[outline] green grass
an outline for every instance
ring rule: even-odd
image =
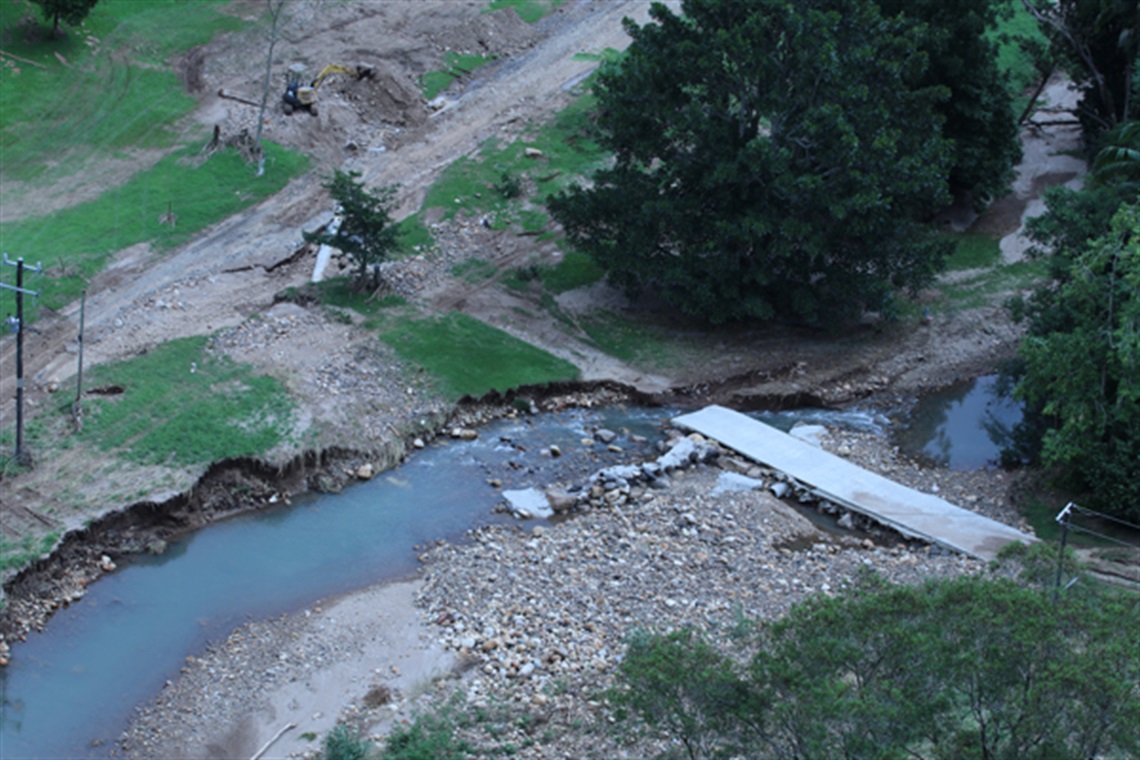
[[[1006,266],[1000,266],[980,273],[975,277],[948,285],[942,285],[938,287],[951,308],[961,309],[977,308],[994,303],[995,297],[1003,293],[1030,288],[1048,278],[1048,264],[1043,261],[1024,261]]]
[[[42,536],[26,535],[18,542],[8,540],[0,535],[0,571],[22,567],[39,557],[51,551],[60,536],[59,532],[53,532]]]
[[[5,251],[12,257],[22,256],[30,263],[42,261],[47,269],[46,275],[30,283],[29,288],[42,291],[41,304],[56,310],[77,297],[89,278],[104,267],[111,254],[138,243],[152,241],[157,248],[165,249],[185,243],[201,230],[279,191],[293,177],[307,169],[308,158],[268,143],[266,174],[256,178],[252,169],[233,151],[218,152],[203,162],[193,147],[176,150],[152,167],[93,200],[41,217],[0,225]],[[169,208],[178,217],[175,227],[158,222]]]
[[[202,0],[192,3],[169,0],[106,1],[98,4],[80,27],[68,29],[67,37],[51,40],[37,8],[21,0],[8,0],[0,5],[0,34],[4,51],[36,64],[5,57],[0,68],[0,141],[4,146],[5,181],[59,180],[74,173],[77,165],[92,157],[113,158],[119,151],[171,145],[179,138],[174,123],[192,110],[196,104],[170,69],[170,58],[210,39],[218,32],[241,28],[241,20],[221,12],[229,3],[225,0]],[[38,24],[28,28],[21,24],[27,14],[37,18]]]
[[[485,12],[488,13],[512,7],[522,20],[528,23],[535,23],[543,17],[557,9],[566,0],[492,0]]]
[[[416,213],[398,222],[401,249],[404,254],[411,255],[430,252],[435,248],[435,242],[430,230],[425,225],[421,214]]]
[[[626,318],[617,313],[608,311],[595,311],[588,317],[579,320],[579,324],[596,347],[607,354],[635,366],[661,368],[668,366],[681,347],[676,339],[669,336],[666,331],[658,326]]]
[[[1032,61],[1019,47],[1016,41],[1017,37],[1028,37],[1047,47],[1047,42],[1033,18],[1018,1],[1010,4],[1012,11],[1008,18],[999,19],[998,27],[992,35],[998,44],[998,69],[1007,73],[1009,78],[1009,91],[1015,100],[1014,105],[1015,115],[1019,115],[1027,103],[1027,92],[1035,83],[1038,75]]]
[[[975,233],[951,234],[950,236],[956,242],[956,249],[947,262],[946,271],[955,271],[995,267],[1001,260],[1000,240],[989,235]]]
[[[454,400],[465,395],[480,396],[492,390],[505,390],[522,385],[544,383],[577,378],[578,370],[574,365],[462,313],[453,312],[445,316],[425,319],[401,318],[394,328],[382,333],[382,339],[396,350],[401,357],[422,367],[437,379],[442,393]]]
[[[255,374],[251,368],[210,352],[204,336],[163,343],[142,356],[118,364],[98,366],[89,373],[86,388],[118,386],[124,390],[120,395],[90,396],[84,402],[84,425],[78,439],[110,455],[118,453],[127,460],[143,464],[196,464],[243,456],[257,456],[271,449],[290,433],[294,406],[278,380]]]
[[[429,71],[421,77],[421,86],[425,99],[432,100],[455,81],[497,58],[493,55],[471,54],[465,54],[449,51],[444,55],[444,69]]]
[[[1070,546],[1086,548],[1110,548],[1119,547],[1121,542],[1132,548],[1122,547],[1123,557],[1135,557],[1140,550],[1135,544],[1138,537],[1132,532],[1108,521],[1101,521],[1078,513],[1072,517],[1067,542]],[[1042,541],[1048,543],[1059,541],[1061,534],[1061,527],[1056,518],[1066,500],[1062,498],[1048,501],[1037,498],[1030,498],[1025,506],[1021,508],[1021,513],[1033,528],[1034,534]]]
[[[491,263],[479,258],[472,258],[452,267],[451,272],[452,276],[463,279],[467,284],[475,284],[491,279],[499,270]]]
[[[546,227],[549,220],[542,206],[548,196],[568,186],[572,181],[590,173],[607,159],[592,135],[591,111],[595,104],[594,97],[585,94],[545,124],[531,126],[519,140],[505,144],[492,140],[485,143],[476,157],[460,159],[448,167],[426,195],[422,209],[441,208],[445,220],[462,213],[471,216],[487,215],[493,228],[502,229],[514,225],[524,232],[538,232]],[[512,180],[518,182],[524,191],[515,198],[502,190]],[[541,150],[541,157],[526,156],[526,148]]]
[[[559,294],[595,283],[604,277],[604,272],[592,258],[586,254],[575,251],[568,251],[556,266],[542,269],[540,276],[546,289],[553,294]]]

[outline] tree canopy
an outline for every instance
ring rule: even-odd
[[[619,686],[609,694],[620,718],[632,712],[650,729],[675,741],[690,758],[737,757],[764,758],[895,758],[910,757],[1073,758],[1131,756],[1140,749],[1135,727],[1140,717],[1140,605],[1136,597],[1069,590],[1057,603],[1050,592],[1003,578],[964,577],[912,586],[890,586],[872,576],[834,597],[820,594],[793,608],[783,620],[762,624],[743,642],[750,658],[715,647],[686,628],[669,634],[635,634],[619,668]],[[1054,549],[1041,546],[1052,559]]]
[[[30,0],[40,7],[45,19],[53,23],[53,33],[58,35],[61,21],[71,25],[75,25],[81,23],[96,5],[99,0]]]
[[[994,51],[981,42],[967,53],[959,40],[973,34],[990,18],[984,1],[960,1],[977,12],[957,14],[951,31],[937,31],[939,3],[903,4],[890,10],[930,10],[929,24],[901,12],[885,18],[873,0],[754,0],[685,0],[682,16],[654,4],[648,25],[625,24],[633,40],[625,58],[601,71],[595,87],[601,143],[614,154],[614,165],[595,173],[591,187],[574,187],[548,201],[574,246],[592,255],[615,284],[631,292],[652,288],[681,311],[713,321],[788,316],[822,324],[884,306],[893,290],[921,288],[939,271],[949,245],[917,220],[949,200],[949,181],[989,194],[1005,184],[1015,152],[1006,126],[981,139],[977,132],[1009,116],[1008,101],[998,103],[995,74],[976,75]]]
[[[303,232],[305,241],[331,246],[353,261],[357,267],[357,283],[364,288],[371,280],[368,271],[386,260],[398,249],[399,232],[390,215],[392,201],[398,188],[394,184],[370,192],[359,178],[361,172],[336,170],[332,178],[324,184],[339,207],[338,219],[324,232]]]
[[[946,87],[950,94],[935,107],[944,120],[943,136],[952,142],[952,165],[948,179],[952,191],[957,194],[970,193],[979,203],[1003,196],[1013,176],[1013,168],[1021,159],[1019,132],[1006,77],[999,68],[997,44],[987,32],[995,27],[1003,4],[998,0],[876,0],[885,16],[902,16],[916,26],[920,49],[930,60],[920,84]]]
[[[1068,249],[1070,256],[1057,255],[1058,285],[1038,292],[1032,303],[1033,322],[1019,352],[1025,364],[1017,392],[1047,423],[1040,453],[1045,464],[1062,467],[1072,476],[1076,486],[1088,490],[1090,503],[1102,510],[1140,523],[1140,204],[1121,204],[1105,233]],[[1102,196],[1086,193],[1076,199],[1089,200]],[[1050,220],[1065,224],[1063,217]]]
[[[1021,0],[1026,9],[1035,16],[1055,53],[1065,64],[1066,71],[1082,92],[1078,115],[1089,137],[1112,129],[1137,116],[1136,89],[1137,66],[1140,49],[1140,12],[1136,0]]]

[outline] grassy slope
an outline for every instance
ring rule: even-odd
[[[6,57],[0,71],[0,139],[3,145],[4,188],[7,193],[65,191],[104,164],[142,151],[153,157],[150,166],[92,200],[46,215],[0,225],[0,241],[8,255],[46,264],[49,273],[30,285],[43,293],[41,304],[56,309],[77,297],[88,278],[103,267],[111,253],[141,242],[152,242],[160,249],[184,243],[200,230],[276,192],[308,166],[307,158],[268,144],[269,170],[261,179],[233,153],[216,154],[206,161],[197,152],[207,139],[200,124],[185,128],[183,118],[196,106],[171,69],[172,58],[220,33],[238,28],[240,21],[219,12],[225,0],[205,0],[190,4],[173,0],[135,0],[99,4],[85,22],[62,39],[48,39],[46,26],[24,22],[31,6],[22,1],[0,3],[0,19],[5,51],[35,64]],[[177,226],[162,225],[157,220],[169,210],[177,214]]]

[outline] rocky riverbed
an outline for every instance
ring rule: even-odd
[[[468,542],[423,548],[421,577],[413,582],[374,588],[299,614],[250,624],[197,658],[188,659],[182,676],[139,713],[122,741],[130,757],[249,756],[286,726],[266,757],[315,755],[321,737],[339,718],[378,740],[398,721],[409,721],[424,711],[445,710],[458,720],[462,737],[478,747],[510,748],[522,758],[644,757],[663,748],[652,741],[614,732],[601,692],[610,685],[627,636],[634,630],[694,626],[714,638],[726,637],[741,621],[773,619],[812,593],[835,593],[867,569],[899,583],[983,571],[984,564],[877,529],[869,533],[825,530],[767,490],[725,489],[726,474],[766,476],[753,465],[706,445],[693,446],[695,462],[656,479],[590,495],[590,482],[569,485],[583,495],[573,515],[551,523],[524,522],[472,531]],[[1008,501],[1013,479],[1001,471],[952,472],[925,468],[902,458],[887,440],[873,434],[832,430],[819,441],[825,448],[895,479],[1023,528]]]

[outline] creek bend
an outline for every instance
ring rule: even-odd
[[[480,428],[478,440],[440,442],[412,455],[405,464],[335,494],[306,495],[290,505],[228,518],[172,544],[164,555],[123,557],[119,569],[92,585],[83,599],[57,612],[45,629],[13,647],[13,661],[0,675],[3,698],[0,731],[4,757],[103,757],[115,751],[116,741],[134,709],[176,677],[184,657],[198,653],[245,622],[301,610],[319,600],[365,586],[412,576],[418,567],[414,545],[441,539],[460,541],[471,527],[515,518],[492,514],[502,494],[487,481],[501,479],[503,488],[541,487],[556,482],[579,484],[600,467],[653,458],[649,450],[676,409],[612,407],[556,412],[494,422]],[[785,431],[797,422],[840,426],[883,434],[883,419],[861,412],[805,411],[756,416]],[[622,451],[585,443],[599,427],[622,432],[616,442]],[[555,459],[547,452],[556,444],[565,455]]]
[[[507,488],[581,482],[600,467],[646,458],[646,449],[660,438],[659,422],[672,416],[670,410],[610,408],[566,411],[498,421],[480,428],[478,440],[440,442],[414,454],[405,464],[337,494],[307,495],[288,506],[232,517],[171,544],[163,555],[123,557],[119,569],[92,585],[83,599],[56,612],[45,629],[14,645],[12,663],[0,673],[0,744],[5,758],[102,757],[110,754],[132,711],[177,674],[182,661],[245,622],[300,610],[323,598],[416,573],[415,545],[439,539],[459,541],[470,527],[515,518],[491,513],[502,495],[486,481],[495,477]],[[598,427],[622,432],[616,442],[622,452],[584,443]],[[565,454],[556,459],[544,453],[556,444]]]

